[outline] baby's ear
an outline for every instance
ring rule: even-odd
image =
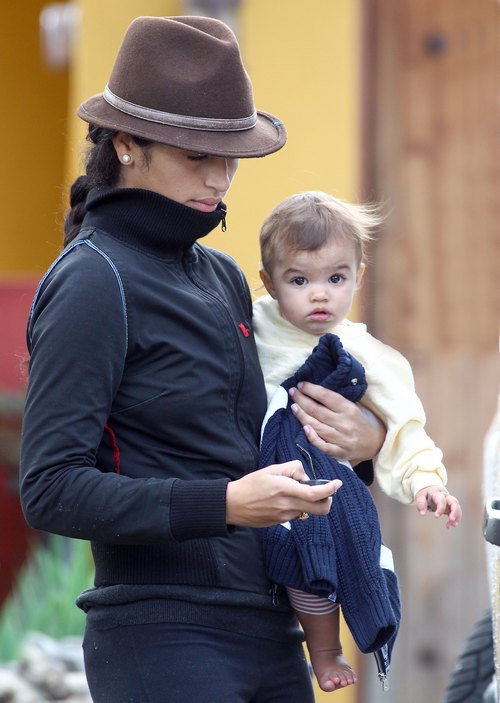
[[[272,297],[276,299],[276,295],[273,284],[272,279],[268,272],[264,268],[260,267],[259,274],[261,279],[267,291]]]
[[[364,263],[360,263],[356,276],[356,284],[357,288],[359,288],[361,284],[365,271],[366,268]]]

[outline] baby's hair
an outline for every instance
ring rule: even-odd
[[[260,243],[262,268],[270,273],[282,252],[317,251],[329,242],[339,239],[352,241],[355,247],[357,260],[360,264],[365,258],[367,245],[373,238],[373,232],[383,221],[379,206],[371,204],[354,204],[343,201],[321,191],[307,191],[290,196],[281,202],[269,213],[262,226],[260,234]]]

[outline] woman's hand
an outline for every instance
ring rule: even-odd
[[[362,461],[373,459],[378,453],[385,439],[386,429],[381,421],[367,409],[346,399],[341,395],[322,386],[305,382],[289,390],[294,402],[292,409],[296,417],[303,426],[309,441],[329,456],[350,461],[353,466]]]
[[[303,513],[326,515],[330,510],[332,498],[331,497],[342,484],[339,479],[320,486],[308,486],[300,483],[308,478],[300,461],[295,460],[281,464],[273,465],[250,473],[239,479],[228,483],[226,498],[226,524],[259,528],[281,523],[297,517]]]

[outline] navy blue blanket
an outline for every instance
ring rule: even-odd
[[[265,466],[297,459],[301,460],[310,478],[341,479],[344,485],[333,498],[332,508],[328,516],[310,516],[305,522],[294,518],[288,527],[277,525],[261,530],[267,573],[273,582],[329,598],[341,605],[344,618],[361,652],[374,652],[380,669],[388,669],[393,644],[398,630],[401,614],[398,581],[392,568],[380,564],[382,540],[377,510],[368,488],[350,467],[327,456],[310,444],[301,426],[290,409],[292,402],[289,397],[287,407],[279,409],[270,417],[263,431],[261,447],[261,465]],[[281,385],[287,390],[302,381],[317,383],[337,392],[354,402],[359,401],[367,387],[363,366],[343,348],[338,336],[326,333],[301,368]]]

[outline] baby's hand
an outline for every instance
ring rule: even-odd
[[[417,509],[421,515],[425,515],[429,511],[434,512],[436,519],[443,515],[449,515],[445,526],[448,528],[457,526],[462,516],[462,510],[458,499],[450,494],[443,486],[431,485],[417,492],[415,499]]]

